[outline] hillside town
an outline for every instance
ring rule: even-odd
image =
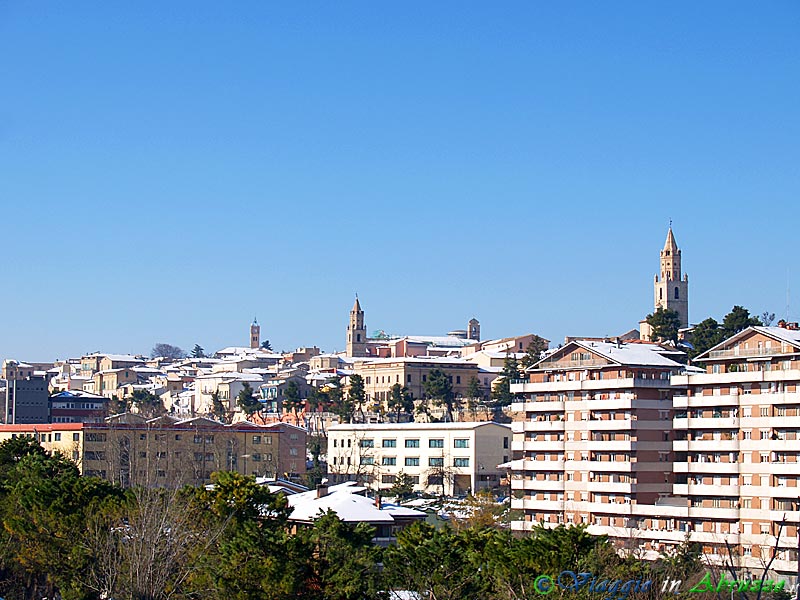
[[[464,498],[487,497],[504,512],[504,526],[520,537],[540,527],[583,525],[589,534],[607,536],[617,550],[652,562],[691,541],[711,565],[734,565],[749,577],[768,575],[796,583],[800,528],[800,327],[770,315],[754,316],[738,305],[720,322],[710,318],[695,324],[689,318],[689,279],[682,269],[680,250],[671,226],[659,254],[653,305],[630,317],[634,327],[613,337],[569,336],[555,342],[538,336],[535,325],[500,339],[483,340],[479,319],[471,318],[464,327],[425,335],[368,333],[365,307],[357,296],[347,318],[343,310],[345,351],[330,354],[316,346],[274,352],[257,318],[239,336],[248,342],[208,352],[198,345],[188,352],[160,342],[149,356],[95,352],[45,364],[33,356],[6,357],[2,362],[0,442],[26,437],[72,461],[83,476],[93,476],[124,487],[169,488],[212,485],[219,472],[235,472],[288,497],[291,520],[303,525],[329,509],[347,521],[372,524],[375,544],[392,545],[405,525],[431,517],[426,510],[435,499],[439,518],[452,518],[465,510]]]

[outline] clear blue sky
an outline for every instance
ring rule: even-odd
[[[440,3],[242,2],[29,3],[0,1],[0,237],[2,249],[0,357],[47,361],[94,350],[147,353],[156,341],[211,349],[248,342],[248,326],[255,313],[276,350],[317,343],[326,350],[342,349],[348,312],[358,291],[369,328],[396,333],[440,334],[479,317],[485,338],[534,331],[557,342],[565,335],[612,335],[632,328],[652,307],[652,281],[670,217],[690,277],[690,318],[721,317],[735,303],[784,315],[788,275],[794,319],[800,318],[800,266],[797,258],[800,179],[800,7],[797,2]]]

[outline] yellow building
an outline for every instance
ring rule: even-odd
[[[0,425],[0,441],[21,436],[34,437],[49,452],[57,451],[74,461],[84,475],[101,477],[124,486],[139,485],[158,487],[175,487],[208,483],[212,472],[222,470],[233,470],[245,475],[262,476],[281,476],[297,479],[305,474],[306,456],[306,431],[285,422],[266,426],[245,422],[229,425],[203,418],[180,420],[167,416],[146,421],[137,415],[127,414],[108,419],[103,423],[71,423],[28,425]]]

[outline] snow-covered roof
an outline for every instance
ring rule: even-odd
[[[50,398],[57,399],[68,399],[72,398],[83,399],[102,400],[104,401],[108,399],[103,396],[78,390],[69,390],[55,394]]]
[[[461,338],[453,336],[426,336],[410,335],[404,337],[410,342],[414,342],[427,344],[440,347],[449,347],[458,348],[475,344],[475,340]]]
[[[648,366],[674,368],[682,368],[683,365],[664,356],[665,350],[656,344],[648,343],[621,343],[586,340],[573,340],[558,352],[566,354],[572,346],[577,346],[617,364],[633,366]],[[550,368],[558,368],[557,360],[550,363],[552,356],[551,354],[534,365],[531,369]]]
[[[355,523],[363,522],[393,524],[397,517],[422,519],[426,516],[423,512],[390,503],[384,503],[378,508],[374,500],[356,493],[358,486],[349,486],[345,488],[338,486],[331,486],[325,496],[317,497],[317,490],[292,495],[287,497],[288,505],[294,509],[289,518],[294,521],[310,522],[331,510],[344,522]]]
[[[475,363],[467,360],[458,356],[420,356],[416,357],[397,357],[377,358],[371,359],[369,358],[361,359],[362,364],[370,364],[413,363],[425,364],[430,363],[445,364],[475,365]]]
[[[140,363],[145,362],[145,359],[141,356],[132,355],[128,354],[106,354],[98,353],[100,354],[90,355],[91,356],[97,356],[101,358],[106,358],[112,361],[121,362],[136,362]]]
[[[491,421],[479,421],[475,422],[448,422],[426,423],[380,423],[344,424],[332,425],[328,427],[328,431],[348,431],[352,430],[365,431],[387,431],[410,430],[469,430],[476,429],[483,426],[492,425],[509,428],[507,425]]]

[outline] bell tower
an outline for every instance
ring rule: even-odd
[[[364,323],[364,313],[360,305],[357,295],[352,309],[350,312],[350,317],[349,324],[347,328],[346,353],[347,357],[363,357],[367,356],[367,351],[366,340],[367,342],[366,329]]]
[[[681,251],[677,245],[670,225],[664,247],[660,253],[660,275],[655,275],[654,286],[654,305],[655,309],[661,308],[678,312],[681,327],[688,327],[689,322],[688,315],[688,275],[681,275]]]
[[[468,323],[467,338],[471,340],[480,341],[480,324],[478,320],[472,317]]]
[[[251,324],[250,329],[250,349],[256,349],[260,347],[260,326],[255,317],[254,320]]]

